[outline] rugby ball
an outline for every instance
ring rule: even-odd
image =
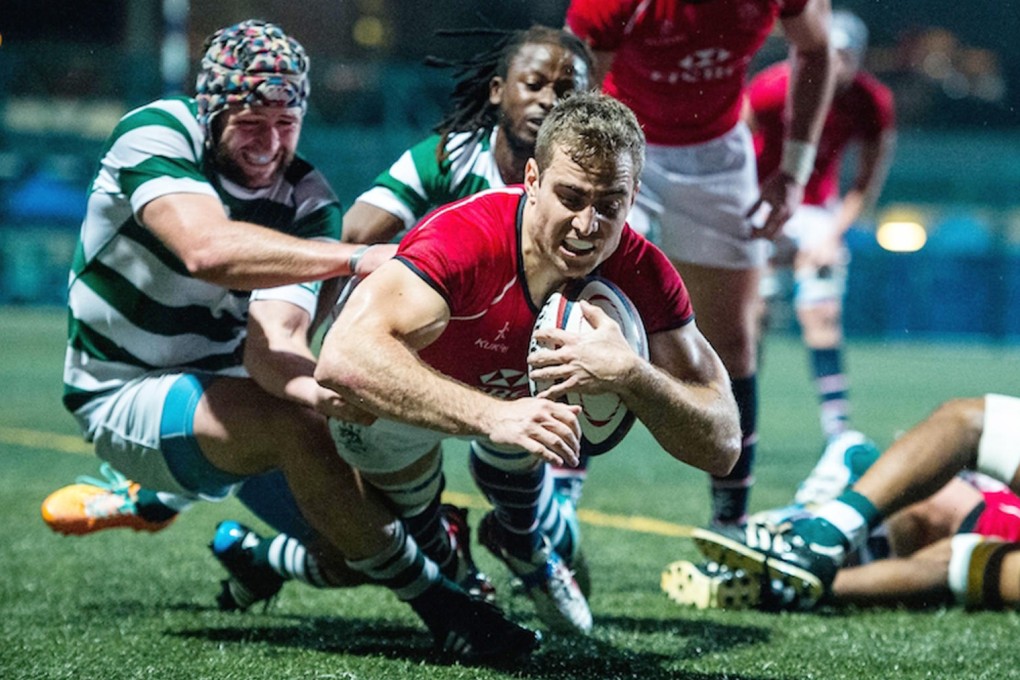
[[[644,326],[634,305],[614,283],[597,276],[591,276],[584,279],[572,280],[550,295],[542,306],[535,324],[530,347],[531,352],[539,348],[534,332],[540,329],[559,328],[569,332],[583,334],[593,329],[584,318],[579,301],[584,300],[600,308],[619,325],[624,336],[633,349],[644,358],[648,359],[648,349]],[[582,454],[597,455],[607,452],[618,444],[632,427],[635,417],[617,393],[589,394],[569,393],[562,399],[567,403],[581,406],[580,421],[582,436]],[[548,382],[532,380],[529,371],[529,385],[532,396],[551,386]]]

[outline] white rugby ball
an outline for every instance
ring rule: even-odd
[[[647,360],[648,349],[644,326],[634,305],[614,283],[597,276],[591,276],[584,279],[572,280],[550,295],[539,312],[534,329],[560,328],[572,333],[585,334],[593,329],[585,319],[578,301],[583,300],[599,307],[620,326],[624,336],[635,351]],[[567,403],[581,406],[580,421],[582,436],[582,454],[597,455],[607,452],[619,443],[632,427],[635,417],[617,393],[590,394],[568,393],[563,400]],[[532,396],[551,386],[548,382],[533,380],[529,373],[529,384]],[[533,332],[530,350],[534,351],[539,347]]]

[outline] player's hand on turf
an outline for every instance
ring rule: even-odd
[[[580,407],[559,403],[542,398],[527,397],[503,402],[495,413],[488,429],[489,439],[495,444],[522,449],[550,464],[575,467],[579,461],[581,434],[578,418]]]
[[[615,391],[624,384],[639,358],[625,338],[618,324],[602,309],[582,299],[579,303],[585,319],[592,328],[590,332],[578,334],[555,328],[538,330],[535,335],[539,348],[528,357],[531,379],[537,382],[552,382],[551,386],[535,396],[556,400],[570,392],[593,394]]]
[[[800,205],[803,199],[804,187],[796,182],[793,178],[783,172],[777,172],[765,180],[761,187],[760,195],[758,199],[745,214],[745,218],[749,220],[765,205],[771,208],[763,224],[759,225],[752,223],[752,238],[765,238],[771,240],[777,237],[781,233],[781,229]]]

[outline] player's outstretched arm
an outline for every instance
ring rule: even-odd
[[[435,371],[419,359],[416,352],[438,340],[449,321],[449,309],[444,299],[406,266],[396,260],[383,266],[357,287],[324,340],[314,377],[324,386],[338,392],[351,403],[385,418],[455,435],[488,437],[498,444],[521,448],[551,463],[573,465],[577,464],[580,439],[576,408],[543,399],[527,398],[511,402],[497,399]]]
[[[249,309],[248,334],[245,342],[244,363],[249,373],[260,387],[275,396],[295,402],[331,417],[365,423],[375,418],[349,405],[335,392],[322,387],[314,378],[315,358],[307,341],[310,318],[306,310],[286,300],[252,300]]]
[[[230,220],[218,199],[201,194],[182,194],[161,196],[146,204],[140,212],[140,219],[148,229],[178,256],[193,276],[214,284],[237,290],[250,290],[311,281],[350,274],[350,259],[359,246],[294,237],[256,224]]]

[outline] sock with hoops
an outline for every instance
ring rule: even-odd
[[[455,549],[450,540],[446,525],[441,513],[440,496],[437,495],[422,511],[410,516],[405,516],[401,518],[408,531],[426,555],[439,566],[440,570],[448,577],[455,578],[457,569],[457,565]]]
[[[541,464],[529,469],[518,469],[511,472],[497,467],[485,458],[497,455],[474,443],[472,447],[469,462],[470,471],[478,487],[493,505],[496,518],[502,530],[502,547],[512,555],[526,561],[542,543],[542,535],[539,529],[539,505],[545,483],[547,465]]]
[[[575,534],[576,530],[576,517],[568,518],[568,513],[575,513],[573,503],[568,497],[560,496],[554,479],[550,475],[546,475],[542,490],[539,498],[539,528],[542,534],[548,538],[554,550],[569,563],[572,562],[575,552],[579,547],[579,536]],[[570,519],[572,518],[575,526],[571,528]],[[567,503],[571,507],[563,507]]]
[[[810,543],[833,548],[840,547],[848,551],[863,546],[871,532],[882,521],[882,515],[868,498],[855,491],[849,489],[836,499],[821,506],[813,517],[795,522],[793,526],[794,531]]]
[[[820,421],[824,436],[829,439],[847,430],[849,426],[848,382],[842,364],[842,348],[813,348],[809,350],[813,374],[820,407]]]
[[[422,552],[412,537],[408,535],[402,523],[394,521],[390,544],[377,554],[363,559],[347,560],[348,566],[366,576],[377,584],[387,587],[395,593],[398,598],[415,606],[415,600],[430,590],[433,586],[445,581],[437,565]]]
[[[757,377],[753,375],[745,378],[732,379],[732,389],[740,414],[740,424],[742,436],[742,446],[740,456],[733,470],[724,477],[711,477],[712,523],[723,525],[741,524],[747,520],[750,492],[753,481],[753,469],[757,438]]]
[[[314,553],[310,552],[299,540],[286,534],[279,534],[275,537],[261,539],[252,552],[253,564],[266,564],[287,581],[292,579],[319,588],[326,588],[332,585],[320,567],[319,562]]]

